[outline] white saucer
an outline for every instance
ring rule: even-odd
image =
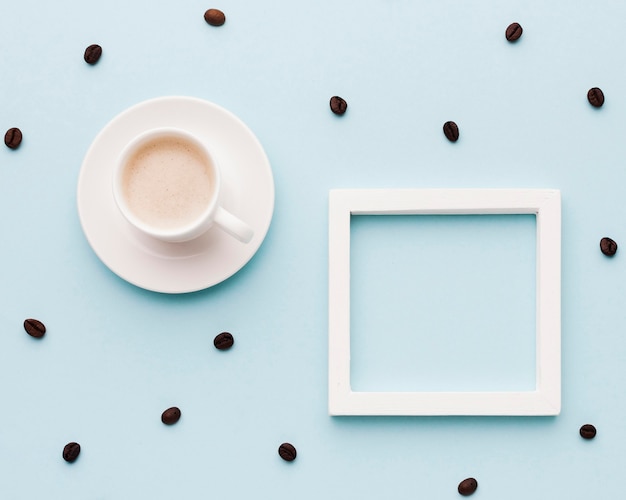
[[[274,186],[271,168],[265,152],[256,137],[242,121],[230,112],[210,102],[191,97],[162,97],[140,103],[124,111],[107,124],[95,138],[85,156],[78,179],[77,198],[79,218],[86,237],[93,250],[107,267],[123,279],[141,288],[164,293],[183,293],[205,289],[221,282],[236,273],[253,257],[263,241],[269,228],[274,209]],[[164,126],[184,128],[205,140],[220,162],[223,181],[222,205],[250,225],[255,230],[252,241],[244,245],[215,226],[198,239],[184,243],[166,243],[144,236],[127,223],[119,211],[112,197],[111,176],[117,156],[126,143],[145,130]]]

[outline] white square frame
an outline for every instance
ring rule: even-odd
[[[561,407],[561,303],[561,202],[560,191],[549,189],[336,189],[330,191],[329,204],[329,415],[558,415]],[[350,378],[350,227],[352,215],[383,215],[421,214],[536,214],[536,390],[513,392],[352,392]]]

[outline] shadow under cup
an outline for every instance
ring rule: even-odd
[[[121,212],[130,224],[143,233],[163,241],[180,242],[191,240],[201,235],[213,225],[216,214],[220,209],[218,204],[221,182],[218,164],[206,146],[197,138],[186,131],[170,128],[149,130],[135,138],[125,147],[120,156],[114,173],[113,186],[114,198]]]

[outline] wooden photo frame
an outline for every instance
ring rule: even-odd
[[[329,204],[329,414],[334,415],[558,415],[561,406],[560,307],[561,253],[561,200],[559,191],[550,189],[338,189],[330,191]],[[404,214],[535,214],[537,231],[536,278],[536,385],[534,390],[506,392],[352,392],[350,378],[350,227],[352,215],[400,215]]]

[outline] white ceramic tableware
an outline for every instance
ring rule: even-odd
[[[113,197],[120,211],[129,223],[144,234],[166,242],[182,242],[195,239],[214,225],[243,243],[249,243],[254,233],[253,228],[219,205],[222,182],[218,161],[204,141],[183,129],[170,127],[162,127],[143,132],[129,142],[120,154],[112,176]]]
[[[198,98],[179,96],[166,96],[138,103],[115,116],[96,136],[86,152],[78,177],[77,194],[78,216],[87,241],[99,259],[113,272],[123,279],[141,288],[163,293],[188,293],[211,287],[231,277],[245,266],[255,255],[264,241],[272,221],[275,192],[271,166],[260,142],[244,122],[231,112],[213,103]],[[137,230],[123,217],[114,200],[111,185],[111,177],[120,153],[129,142],[145,131],[160,127],[184,129],[209,144],[212,152],[219,159],[222,181],[220,205],[246,222],[255,232],[249,244],[243,244],[217,227],[190,241],[178,243],[170,243],[148,236]]]

